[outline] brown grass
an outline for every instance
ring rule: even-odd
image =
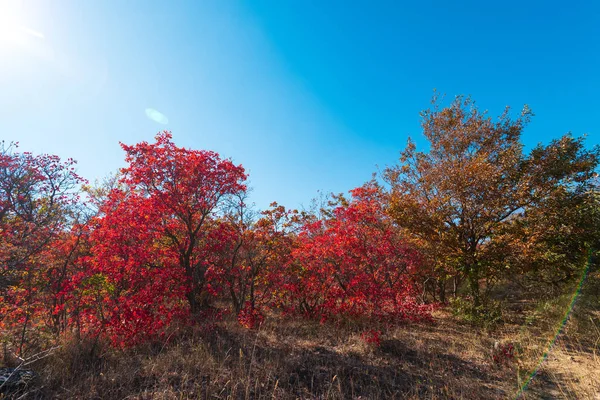
[[[589,276],[566,324],[542,363],[540,361],[560,326],[571,299],[572,293],[567,292],[562,297],[546,302],[539,303],[537,309],[532,312],[533,318],[527,329],[522,328],[517,336],[523,347],[523,357],[521,379],[526,380],[526,373],[541,365],[537,374],[524,394],[523,398],[590,399],[600,399],[600,273],[596,271]]]
[[[384,335],[380,346],[365,343],[360,334],[361,327],[322,325],[314,322],[273,319],[268,319],[258,331],[247,331],[231,321],[224,321],[212,331],[188,330],[166,345],[157,344],[123,352],[105,348],[92,354],[89,345],[64,347],[36,366],[40,377],[37,387],[29,389],[29,397],[97,399],[179,399],[183,398],[266,399],[326,398],[331,399],[362,398],[376,399],[399,398],[505,398],[512,388],[506,384],[507,371],[494,367],[490,357],[493,340],[461,325],[447,314],[439,314],[435,325],[409,325],[395,328]]]
[[[366,343],[361,337],[361,331],[373,328],[366,323],[321,323],[270,316],[258,330],[250,331],[238,326],[233,319],[225,320],[212,329],[187,329],[174,334],[168,343],[157,343],[124,351],[72,342],[65,344],[50,356],[33,364],[40,378],[14,398],[129,399],[498,399],[514,399],[519,387],[535,367],[564,312],[569,295],[547,306],[519,301],[519,313],[513,310],[503,325],[493,330],[478,329],[445,311],[436,312],[434,324],[413,324],[394,327],[386,331],[379,346]],[[595,399],[600,390],[600,278],[597,273],[590,277],[580,301],[565,329],[535,378],[523,394],[524,399]],[[517,359],[498,366],[491,358],[495,341],[515,344],[518,354]]]

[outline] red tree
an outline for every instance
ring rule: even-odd
[[[79,199],[76,189],[83,181],[74,171],[74,161],[70,159],[63,163],[57,156],[49,155],[35,156],[29,153],[21,153],[15,152],[16,145],[6,145],[2,142],[0,146],[0,313],[3,317],[0,321],[0,326],[9,331],[13,328],[18,328],[17,339],[14,341],[19,352],[23,351],[28,339],[27,335],[30,327],[41,322],[40,314],[45,308],[47,298],[45,296],[48,282],[46,257],[53,246],[59,246],[74,218],[74,211]]]
[[[220,253],[225,257],[220,263],[219,276],[226,293],[229,298],[241,324],[247,327],[253,327],[262,320],[262,309],[279,306],[279,298],[284,291],[283,285],[286,266],[291,258],[291,253],[295,238],[294,230],[298,223],[298,212],[287,210],[282,206],[272,202],[271,208],[261,213],[261,217],[255,220],[248,216],[252,213],[247,211],[244,204],[240,203],[222,224],[222,230],[231,233],[226,236],[230,239],[224,253]]]
[[[197,314],[207,306],[214,286],[209,280],[213,264],[209,251],[211,226],[221,205],[228,196],[245,191],[244,181],[246,177],[244,169],[228,160],[221,160],[217,153],[175,147],[170,133],[164,132],[156,136],[156,143],[151,144],[144,142],[131,146],[122,144],[129,166],[123,169],[120,183],[125,189],[114,189],[101,209],[93,236],[93,275],[84,282],[89,287],[90,302],[99,306],[89,316],[111,329],[113,340],[133,342],[158,332],[176,318],[190,313]]]
[[[415,298],[416,292],[413,276],[420,266],[420,257],[417,251],[407,244],[384,212],[378,189],[372,184],[351,191],[353,197],[350,202],[343,200],[341,205],[333,210],[331,218],[310,223],[305,226],[299,237],[300,244],[294,252],[295,262],[292,266],[293,275],[298,277],[295,283],[289,285],[295,303],[293,309],[306,315],[323,319],[336,315],[373,317],[385,320],[418,319],[428,318],[428,307],[418,303]]]

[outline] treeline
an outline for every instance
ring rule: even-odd
[[[496,285],[512,280],[529,289],[550,293],[578,276],[588,256],[599,248],[600,205],[596,171],[600,157],[600,148],[585,149],[584,141],[567,135],[525,154],[520,136],[531,114],[526,107],[517,119],[511,119],[508,110],[495,121],[477,109],[471,99],[459,97],[445,109],[437,102],[422,114],[423,131],[430,148],[421,153],[410,140],[397,165],[388,167],[381,176],[345,195],[335,195],[312,211],[289,210],[275,203],[260,213],[247,204],[246,170],[213,152],[176,147],[169,132],[158,133],[154,143],[122,144],[128,166],[102,184],[90,187],[75,171],[73,160],[62,162],[58,157],[18,152],[15,144],[4,144],[0,149],[0,322],[2,341],[22,358],[62,336],[110,341],[118,347],[164,337],[180,326],[214,321],[224,312],[232,312],[244,327],[257,327],[267,313],[322,320],[372,320],[388,324],[403,321],[431,320],[431,309],[447,302],[450,295],[468,305],[466,312],[476,315],[486,313],[489,295]]]

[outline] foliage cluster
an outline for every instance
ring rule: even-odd
[[[553,287],[572,280],[590,248],[598,248],[599,197],[595,171],[600,155],[600,149],[585,149],[583,140],[568,135],[525,154],[520,136],[532,113],[526,108],[516,120],[511,119],[508,110],[495,122],[477,109],[472,100],[459,97],[447,108],[434,107],[423,113],[423,131],[430,144],[429,152],[419,152],[410,140],[397,165],[387,168],[382,177],[342,195],[332,196],[327,206],[313,212],[290,210],[274,202],[268,210],[257,212],[248,204],[245,168],[210,151],[176,147],[169,132],[158,133],[155,143],[122,144],[128,166],[107,183],[93,188],[75,173],[73,159],[62,163],[57,157],[16,152],[16,145],[1,145],[0,156],[0,326],[4,338],[21,357],[60,335],[73,335],[93,341],[108,340],[120,348],[166,337],[180,325],[211,323],[223,309],[234,313],[242,327],[259,327],[267,314],[298,316],[322,321],[364,319],[390,324],[405,321],[431,320],[431,307],[447,301],[448,283],[453,282],[454,308],[478,321],[497,322],[501,316],[489,307],[489,293],[498,282],[513,278],[523,285]],[[380,343],[379,331],[364,338],[369,342]]]

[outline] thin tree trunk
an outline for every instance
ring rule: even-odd
[[[444,278],[438,278],[438,286],[440,301],[442,303],[446,303],[446,279]]]
[[[480,293],[479,280],[479,272],[476,265],[474,265],[469,267],[468,271],[468,276],[470,292],[473,298],[473,306],[476,308],[481,305]]]
[[[453,278],[453,297],[456,298],[458,293],[458,288],[460,283],[459,281],[459,277],[458,275],[454,275]]]

